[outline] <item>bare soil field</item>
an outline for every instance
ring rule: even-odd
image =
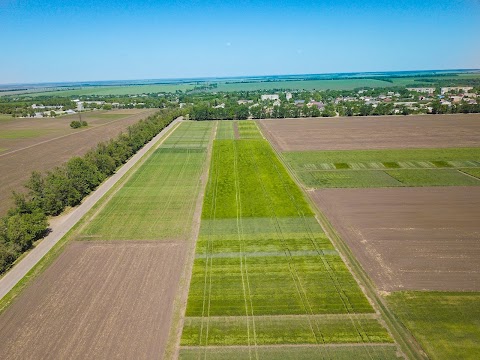
[[[339,233],[379,289],[384,291],[407,290],[474,291],[480,291],[480,224],[479,220],[480,188],[464,187],[437,187],[431,188],[335,189],[317,190],[309,194]]]
[[[321,118],[263,120],[259,121],[264,133],[275,147],[280,151],[325,150],[383,149],[390,148],[437,148],[460,147],[475,147],[480,146],[480,114],[457,114],[451,115],[388,116]]]
[[[110,359],[125,358],[146,359],[161,358],[170,327],[172,310],[186,251],[186,244],[173,242],[116,242],[72,242],[55,262],[0,316],[0,358],[5,359],[100,359]]]
[[[89,127],[82,129],[71,129],[69,125],[72,120],[78,120],[78,115],[69,116],[53,119],[48,118],[42,119],[16,119],[1,121],[0,126],[0,134],[11,134],[8,138],[0,138],[0,148],[7,149],[0,153],[0,181],[2,185],[0,191],[0,216],[4,214],[12,204],[11,194],[13,190],[20,191],[23,185],[29,177],[32,171],[47,171],[65,162],[72,157],[82,155],[99,143],[115,137],[129,126],[150,115],[157,111],[155,108],[146,110],[124,110],[112,112],[95,112],[82,114],[82,119],[88,121]]]

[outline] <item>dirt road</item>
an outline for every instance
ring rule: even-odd
[[[4,297],[25,275],[42,258],[93,206],[99,199],[103,197],[120,178],[129,170],[153,147],[163,138],[168,131],[179,123],[180,119],[176,119],[140,150],[125,164],[113,175],[103,183],[76,208],[72,212],[65,216],[64,221],[56,224],[51,228],[52,232],[44,239],[23,259],[10,270],[5,276],[0,279],[0,299]]]

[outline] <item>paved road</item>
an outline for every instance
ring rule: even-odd
[[[140,150],[112,176],[103,183],[76,208],[67,215],[66,214],[63,221],[51,225],[51,233],[45,238],[33,249],[28,254],[28,255],[17,264],[0,279],[0,298],[1,300],[49,251],[94,205],[99,199],[103,197],[122,176],[138,162],[143,155],[156,145],[159,140],[162,139],[169,130],[177,125],[183,119],[177,118]]]

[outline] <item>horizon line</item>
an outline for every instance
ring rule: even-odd
[[[224,80],[225,79],[235,79],[259,77],[304,76],[333,75],[371,74],[405,73],[426,72],[457,72],[480,71],[480,68],[459,68],[455,69],[423,69],[412,70],[364,71],[340,72],[312,73],[301,73],[279,74],[260,74],[244,75],[222,76],[177,77],[152,78],[134,79],[114,79],[92,80],[57,81],[28,82],[8,83],[0,83],[0,86],[40,85],[59,84],[78,84],[85,83],[116,82],[155,81],[160,81],[164,80],[173,81],[183,81],[187,80],[198,81],[212,79]],[[149,85],[147,84],[137,84],[140,85]]]

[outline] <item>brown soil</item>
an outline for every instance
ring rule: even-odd
[[[4,214],[12,204],[11,191],[23,191],[22,186],[28,179],[32,171],[47,171],[65,162],[72,157],[82,155],[99,143],[115,137],[129,126],[154,113],[156,110],[137,111],[133,115],[131,111],[110,113],[102,118],[106,112],[90,113],[82,114],[82,118],[89,122],[89,127],[85,129],[70,129],[69,125],[72,120],[78,119],[78,115],[71,117],[63,117],[56,119],[15,119],[0,123],[0,131],[31,129],[38,130],[41,135],[26,139],[0,139],[0,148],[9,148],[6,152],[0,154],[0,182],[2,186],[0,190],[0,216]]]
[[[0,359],[55,358],[72,359],[125,358],[146,359],[161,358],[170,327],[173,302],[177,289],[186,251],[184,243],[148,242],[77,242],[71,243],[55,262],[0,316]]]
[[[321,210],[327,217],[380,290],[390,291],[401,290],[480,291],[480,224],[479,220],[480,188],[456,187],[437,187],[431,188],[336,189],[318,190],[309,193]]]
[[[313,118],[302,119],[264,120],[259,121],[265,134],[279,151],[328,150],[375,149],[398,148],[438,148],[461,147],[476,147],[480,145],[480,114],[458,114],[452,115],[387,116],[369,117]]]

